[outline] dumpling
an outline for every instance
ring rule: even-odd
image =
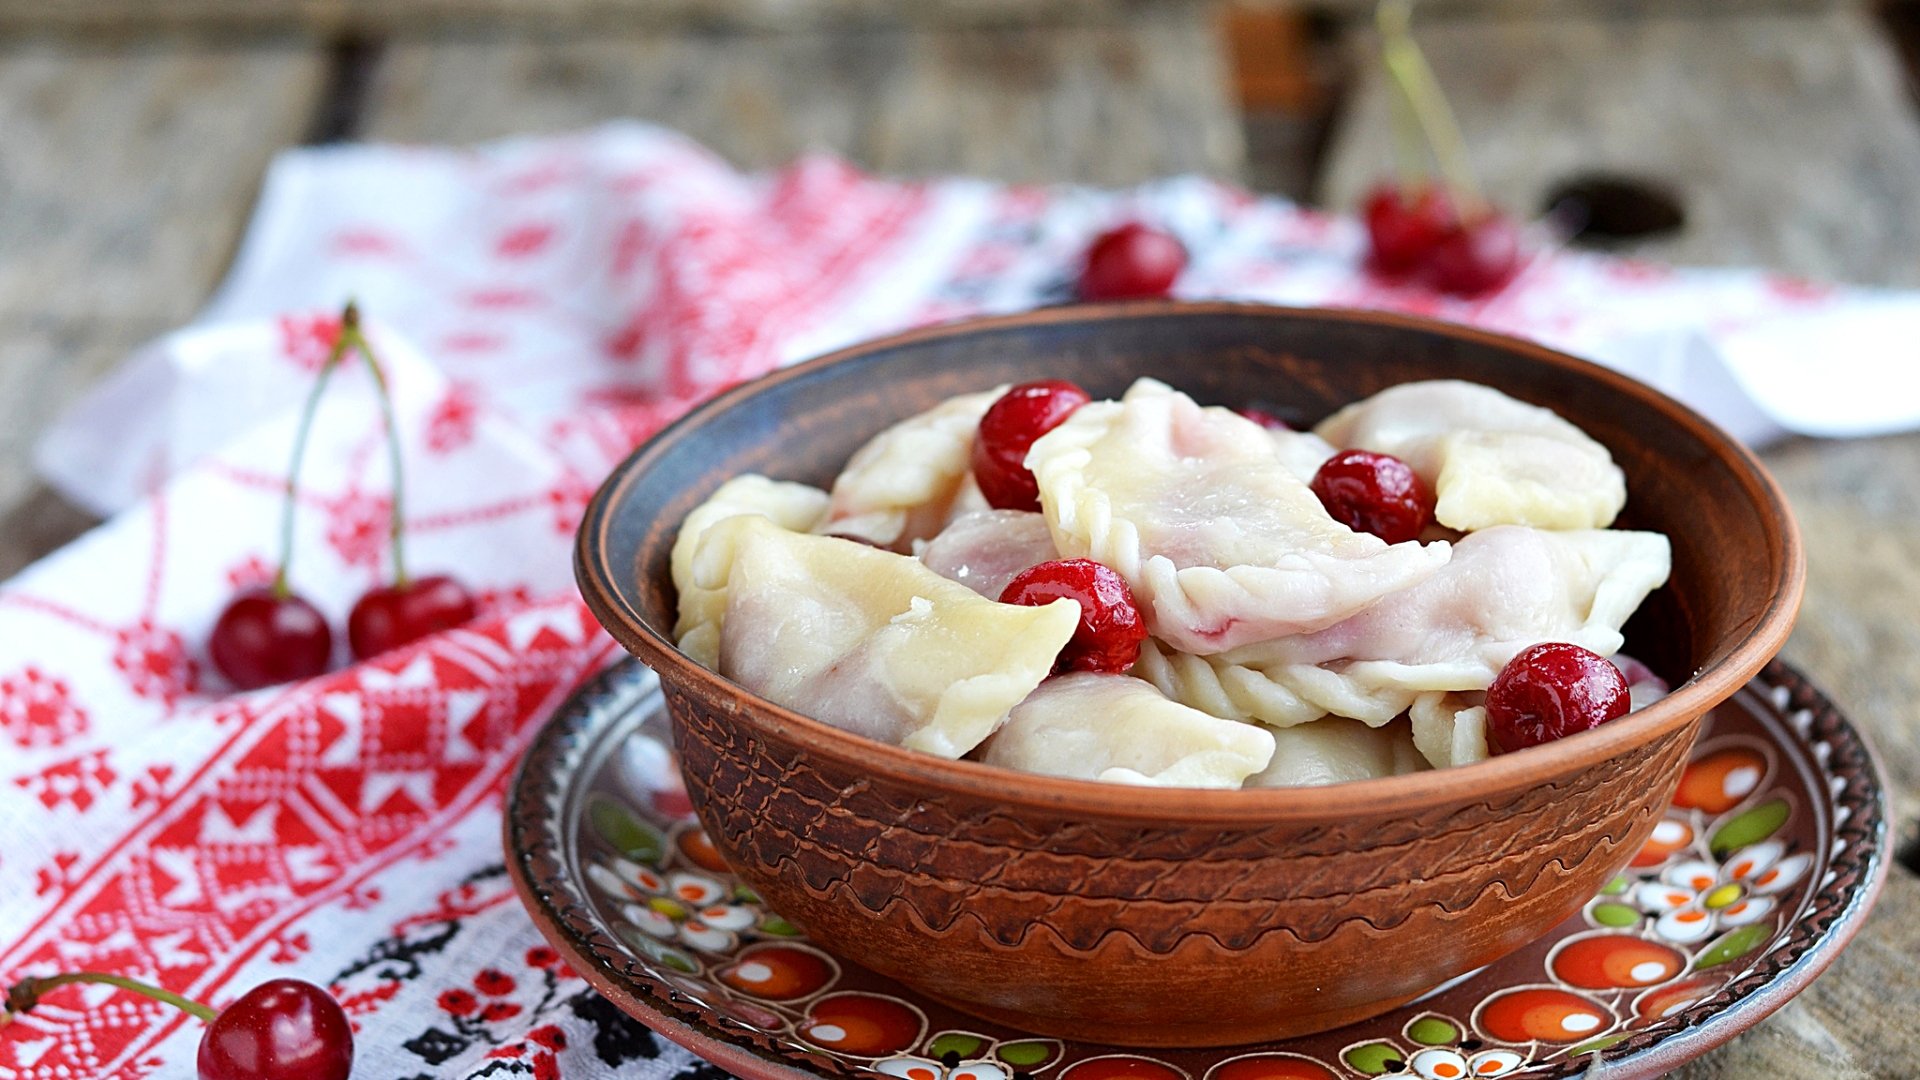
[[[1515,653],[1540,641],[1567,641],[1609,657],[1622,646],[1620,628],[1649,592],[1666,582],[1670,565],[1669,541],[1661,534],[1614,530],[1549,531],[1503,525],[1467,535],[1454,546],[1452,561],[1438,573],[1349,619],[1318,632],[1259,643],[1217,655],[1180,655],[1150,640],[1133,670],[1173,698],[1221,716],[1283,726],[1305,722],[1328,713],[1381,725],[1409,708],[1423,692],[1483,691]]]
[[[1303,482],[1310,484],[1322,464],[1338,452],[1336,448],[1314,432],[1272,429],[1268,429],[1268,434],[1279,454],[1282,464]]]
[[[1273,755],[1274,736],[1262,727],[1218,718],[1167,699],[1150,684],[1123,674],[1074,673],[1048,680],[1014,708],[1007,722],[983,747],[979,760],[1001,767],[1056,776],[1158,786],[1222,788],[1238,787],[1246,777],[1266,767]]]
[[[1330,717],[1288,728],[1270,729],[1276,747],[1268,767],[1246,779],[1245,788],[1321,785],[1408,774],[1427,767],[1427,762],[1416,748],[1414,738],[1406,727],[1398,723],[1376,728],[1352,719]]]
[[[1483,693],[1432,692],[1418,695],[1408,709],[1413,742],[1419,753],[1435,767],[1442,768],[1472,763],[1488,759],[1491,749],[1486,729],[1487,717]]]
[[[1449,560],[1448,544],[1388,543],[1335,522],[1302,480],[1283,463],[1267,430],[1223,407],[1204,408],[1164,384],[1143,378],[1119,402],[1091,402],[1035,442],[1025,462],[1038,481],[1042,506],[1062,555],[1098,559],[1128,580],[1155,636],[1183,652],[1211,653],[1329,626],[1432,574]]]
[[[1626,500],[1625,478],[1605,447],[1553,411],[1522,402],[1490,387],[1457,379],[1401,383],[1336,412],[1315,428],[1315,432],[1337,447],[1387,453],[1403,459],[1435,490],[1437,521],[1451,528],[1469,531],[1506,523],[1556,529],[1605,528],[1618,514]]]
[[[716,667],[719,647],[718,623],[725,600],[724,591],[701,590],[692,581],[693,556],[704,531],[721,520],[741,514],[759,514],[785,529],[807,532],[827,516],[828,493],[806,485],[774,480],[755,474],[743,474],[724,483],[683,521],[670,556],[670,572],[678,593],[680,611],[675,636],[683,652],[708,668]]]
[[[1066,598],[1040,608],[998,604],[932,572],[917,560],[847,540],[792,532],[760,516],[742,515],[715,524],[701,536],[691,564],[694,586],[725,595],[718,631],[718,672],[770,700],[856,734],[951,759],[967,754],[998,727],[1013,708],[1047,677],[1058,653],[1077,627],[1081,609]]]
[[[991,509],[971,513],[956,519],[920,550],[921,561],[940,576],[965,585],[986,598],[998,600],[1013,577],[1029,567],[1058,558],[1047,522],[1040,513]]]
[[[830,508],[826,518],[815,531],[859,537],[894,550],[905,551],[913,540],[931,538],[951,518],[954,504],[968,485],[971,448],[982,416],[1006,388],[956,396],[927,411],[888,427],[862,446],[850,459],[832,486]]]

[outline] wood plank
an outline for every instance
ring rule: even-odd
[[[0,43],[0,247],[0,578],[67,539],[86,522],[33,481],[26,452],[44,424],[141,341],[182,321],[196,310],[221,275],[247,217],[263,168],[272,153],[300,137],[324,78],[320,50],[306,43],[261,41],[236,50],[183,42],[100,46],[42,40]]]
[[[805,0],[58,0],[0,0],[0,32],[35,31],[136,33],[179,29],[247,33],[294,30],[316,34],[378,35],[466,30],[679,30],[716,27],[791,30],[885,25],[904,26],[1027,25],[1130,20],[1145,7],[1139,0]],[[1594,13],[1622,16],[1692,11],[1737,12],[1831,9],[1854,0],[1422,0],[1422,8],[1443,15],[1519,15]],[[1366,17],[1375,0],[1235,0],[1245,6]],[[1205,6],[1218,0],[1155,0],[1154,6]]]
[[[1764,264],[1814,277],[1888,284],[1920,285],[1920,215],[1920,127],[1904,94],[1900,66],[1874,22],[1850,7],[1822,13],[1616,20],[1585,17],[1426,21],[1415,30],[1457,111],[1479,173],[1493,198],[1518,212],[1534,213],[1553,184],[1580,171],[1603,168],[1657,179],[1680,191],[1690,220],[1674,239],[1636,245],[1632,253],[1685,264]],[[1322,192],[1329,205],[1351,206],[1370,182],[1390,172],[1387,86],[1372,58],[1372,36],[1360,35],[1354,59],[1359,83],[1335,135]]]
[[[1209,18],[1176,10],[1144,17],[1127,26],[1067,27],[1041,31],[885,29],[835,34],[627,36],[555,41],[400,42],[392,46],[373,89],[366,133],[372,138],[464,142],[518,132],[570,129],[615,117],[637,117],[673,125],[747,168],[778,164],[807,149],[831,149],[872,170],[911,175],[964,172],[1018,181],[1072,180],[1117,185],[1188,170],[1237,179],[1244,152],[1218,43]]]
[[[58,0],[0,0],[0,31],[35,30],[133,32],[159,30],[250,32],[295,30],[309,33],[374,35],[437,32],[453,29],[612,30],[680,30],[721,27],[782,30],[898,26],[1024,25],[1128,21],[1140,13],[1138,0],[839,0]],[[1209,0],[1156,0],[1156,7],[1204,7]]]
[[[1877,745],[1894,783],[1896,820],[1907,824],[1920,814],[1920,666],[1911,661],[1920,654],[1920,624],[1913,615],[1920,607],[1920,433],[1883,438],[1841,441],[1799,440],[1770,451],[1764,457],[1792,501],[1807,546],[1809,575],[1806,603],[1785,656],[1814,676]]]

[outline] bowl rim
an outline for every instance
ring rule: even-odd
[[[613,469],[589,502],[576,535],[574,572],[589,610],[617,641],[658,673],[669,692],[689,682],[750,707],[728,710],[734,719],[853,770],[884,774],[926,794],[952,794],[1056,814],[1075,812],[1104,820],[1250,825],[1396,813],[1450,803],[1472,794],[1512,791],[1599,764],[1686,727],[1748,682],[1786,643],[1804,593],[1806,568],[1800,532],[1782,490],[1751,451],[1691,408],[1621,373],[1535,342],[1442,320],[1377,310],[1269,305],[1239,302],[1166,300],[1070,305],[949,322],[870,339],[737,385],[695,407],[648,439]],[[1768,523],[1773,597],[1721,663],[1698,670],[1660,702],[1587,732],[1471,764],[1323,786],[1241,789],[1150,787],[1015,772],[977,762],[940,758],[856,735],[767,700],[693,661],[619,598],[605,538],[626,491],[653,461],[716,414],[778,386],[876,352],[985,331],[1076,322],[1105,323],[1209,315],[1331,321],[1383,325],[1490,346],[1582,375],[1640,400],[1685,428],[1729,467]]]

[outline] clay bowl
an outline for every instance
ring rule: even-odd
[[[697,409],[625,460],[594,497],[578,535],[577,574],[588,603],[607,630],[662,677],[692,804],[726,860],[778,910],[829,949],[965,1011],[1034,1032],[1144,1046],[1229,1045],[1324,1030],[1382,1012],[1526,944],[1578,909],[1638,849],[1667,805],[1703,715],[1749,680],[1785,641],[1801,598],[1804,570],[1798,535],[1780,492],[1751,454],[1696,414],[1639,383],[1539,346],[1466,328],[1385,314],[1171,303],[1055,309],[920,330],[842,351],[737,388]],[[1303,424],[1394,383],[1437,377],[1463,377],[1560,410],[1609,447],[1629,478],[1630,501],[1620,526],[1663,530],[1673,540],[1673,577],[1627,628],[1630,648],[1678,687],[1665,701],[1591,732],[1466,767],[1321,788],[1264,791],[1149,789],[1023,775],[878,744],[766,702],[676,651],[668,553],[682,518],[724,480],[747,470],[823,485],[873,432],[957,393],[1047,376],[1075,380],[1098,396],[1117,396],[1139,375],[1163,378],[1208,403],[1257,404]]]

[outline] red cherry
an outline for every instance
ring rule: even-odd
[[[258,985],[218,1014],[201,1037],[197,1062],[199,1080],[348,1080],[354,1055],[351,1028],[342,1008],[324,989],[301,980],[277,979]]]
[[[1147,635],[1146,625],[1128,585],[1114,570],[1090,559],[1068,559],[1035,564],[1014,577],[1000,596],[1001,603],[1041,607],[1063,596],[1077,602],[1081,608],[1080,624],[1054,664],[1054,670],[1122,673],[1132,666]]]
[[[1438,186],[1423,185],[1408,193],[1392,182],[1375,186],[1364,203],[1364,218],[1370,242],[1371,265],[1380,272],[1392,276],[1408,274],[1422,267],[1440,242],[1458,227],[1458,213],[1448,193]]]
[[[983,416],[971,452],[971,466],[985,500],[996,509],[1039,511],[1038,484],[1023,462],[1034,441],[1066,420],[1074,411],[1091,400],[1089,393],[1069,381],[1044,380],[1016,385],[991,405]]]
[[[214,665],[235,687],[245,690],[316,676],[327,671],[332,653],[332,635],[325,618],[312,604],[295,594],[280,596],[263,586],[240,594],[222,611],[209,637],[209,649]]]
[[[1477,296],[1504,286],[1518,273],[1522,259],[1522,239],[1519,227],[1510,219],[1498,213],[1488,213],[1465,223],[1453,230],[1432,249],[1426,261],[1426,276],[1437,289],[1463,297]]]
[[[1361,450],[1347,450],[1332,456],[1319,467],[1309,486],[1332,517],[1353,530],[1371,533],[1392,544],[1416,539],[1433,520],[1434,496],[1406,462],[1390,455]]]
[[[1488,690],[1486,705],[1488,730],[1503,753],[1534,746],[1593,728],[1626,714],[1630,707],[1629,686],[1619,669],[1600,655],[1570,643],[1551,642],[1531,646],[1510,660]]]
[[[1187,261],[1187,252],[1178,239],[1169,232],[1136,222],[1130,222],[1100,235],[1088,250],[1078,289],[1081,299],[1092,301],[1167,296]]]
[[[353,655],[359,659],[366,659],[440,631],[463,624],[474,617],[478,608],[471,594],[454,579],[444,574],[415,579],[405,586],[387,585],[371,589],[358,600],[349,615],[348,636]]]

